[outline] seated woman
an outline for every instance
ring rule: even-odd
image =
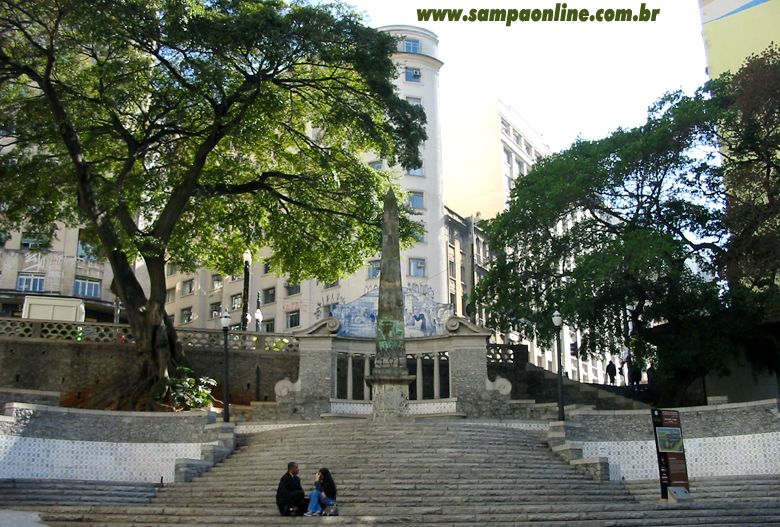
[[[336,497],[337,491],[335,482],[329,470],[329,469],[322,467],[316,475],[315,480],[315,489],[310,493],[308,511],[304,514],[307,516],[321,515],[324,508],[336,503]]]

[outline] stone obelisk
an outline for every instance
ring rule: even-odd
[[[394,193],[390,189],[384,197],[383,226],[377,322],[376,351],[373,373],[365,380],[373,389],[373,419],[379,421],[396,420],[408,415],[408,403],[409,385],[416,377],[409,374],[406,364],[404,321],[404,309],[401,271],[398,205]]]

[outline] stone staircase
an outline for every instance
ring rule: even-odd
[[[738,501],[747,501],[755,503],[768,502],[768,503],[780,501],[780,479],[777,475],[765,476],[758,475],[714,478],[694,478],[690,480],[690,489],[695,501],[701,503],[726,499]],[[658,481],[633,481],[625,483],[626,487],[638,501],[647,502],[660,500],[660,487]]]
[[[557,374],[528,363],[523,370],[517,372],[517,377],[518,389],[524,391],[528,398],[536,400],[537,404],[531,410],[530,415],[531,419],[549,419],[553,420],[557,418],[558,378]],[[564,398],[566,405],[590,406],[598,410],[618,410],[649,409],[650,405],[617,392],[609,387],[596,384],[581,383],[564,377]]]
[[[87,506],[118,505],[136,505],[147,504],[154,496],[159,485],[148,483],[123,483],[92,481],[24,479],[7,479],[0,481],[0,508],[28,508],[64,504],[75,504]]]
[[[560,526],[603,527],[715,525],[719,526],[780,525],[780,493],[775,485],[766,487],[773,497],[740,499],[713,496],[693,503],[665,503],[637,500],[622,483],[594,481],[555,456],[545,444],[539,423],[513,423],[514,428],[496,423],[460,421],[428,421],[382,425],[360,420],[322,422],[263,432],[240,438],[241,449],[192,483],[178,483],[161,488],[150,504],[142,506],[94,506],[40,507],[42,521],[52,527],[80,526],[137,527],[233,526],[240,527],[309,523],[320,525],[395,525],[472,527],[476,524],[495,526]],[[316,469],[324,465],[331,469],[339,487],[340,517],[280,518],[275,505],[275,487],[289,460],[298,461],[304,488],[309,488]]]

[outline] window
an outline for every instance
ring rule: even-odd
[[[421,44],[420,40],[416,39],[405,39],[403,42],[403,51],[408,53],[421,54]]]
[[[221,275],[212,275],[211,278],[211,290],[221,290],[223,286],[223,280]]]
[[[78,236],[77,255],[76,253],[77,258],[93,260],[97,259],[97,251],[95,245],[86,240],[86,235],[84,230],[79,230]]]
[[[175,288],[171,288],[166,290],[166,303],[171,303],[175,301]]]
[[[406,169],[406,173],[411,176],[414,176],[421,177],[424,175],[422,166],[414,168],[408,168]]]
[[[427,240],[427,230],[425,227],[425,223],[421,221],[419,224],[421,227],[420,233],[419,234],[415,236],[416,241],[419,242],[426,242]]]
[[[522,146],[522,137],[519,133],[515,132],[514,131],[513,138],[514,142],[519,146]]]
[[[177,266],[173,264],[168,264],[167,267],[167,276],[171,276],[177,274],[178,270]]]
[[[455,278],[456,274],[456,265],[454,261],[450,260],[448,263],[448,269],[449,275],[450,277]]]
[[[421,192],[410,192],[408,200],[409,206],[414,209],[424,209],[424,194]]]
[[[23,233],[20,246],[20,250],[25,251],[29,251],[44,250],[50,247],[51,240],[47,236]]]
[[[38,275],[27,273],[19,273],[17,280],[17,290],[22,291],[26,291],[39,292],[44,291],[44,282],[45,280],[43,275]]]
[[[455,293],[450,293],[449,296],[449,303],[453,308],[454,310],[456,307],[456,297]]]
[[[73,294],[76,296],[98,298],[100,297],[101,281],[92,279],[80,278],[76,278],[74,284],[74,289]]]
[[[505,163],[507,166],[511,167],[512,165],[513,160],[513,156],[511,151],[507,149],[504,149]]]
[[[466,274],[465,267],[461,265],[460,268],[460,280],[462,284],[465,284],[465,280]]]
[[[241,294],[235,294],[230,296],[230,302],[231,310],[236,310],[241,308],[242,306],[242,299],[243,295]]]
[[[217,303],[211,303],[209,307],[209,317],[212,319],[217,318],[221,316],[222,307],[220,302],[215,302]]]
[[[296,327],[300,325],[300,310],[296,310],[291,312],[286,313],[287,328],[291,328]]]
[[[526,167],[524,161],[520,159],[516,159],[515,161],[516,171],[516,176],[521,176],[526,174]]]
[[[410,104],[414,106],[421,106],[422,102],[421,98],[417,97],[406,97],[406,101]]]
[[[273,319],[267,319],[262,322],[262,328],[264,332],[271,333],[275,331],[275,320]]]
[[[405,67],[405,80],[409,82],[421,82],[421,71],[419,68]]]
[[[180,310],[180,323],[185,324],[191,322],[193,319],[192,307],[187,307]]]
[[[533,159],[534,157],[533,150],[532,146],[528,143],[526,141],[526,151],[529,156]]]
[[[290,296],[298,294],[301,292],[300,284],[290,284],[289,282],[285,284],[286,294],[288,296]]]
[[[375,161],[373,161],[368,163],[369,167],[373,168],[371,169],[379,170],[383,168],[383,161],[379,160]]]
[[[380,278],[381,260],[369,260],[368,274],[368,278],[371,279]]]
[[[511,129],[511,128],[508,122],[502,118],[501,120],[501,124],[502,132],[508,136],[510,135]]]
[[[263,289],[262,292],[263,304],[270,304],[275,303],[276,299],[276,287],[270,287],[272,288]]]
[[[426,263],[425,259],[417,258],[409,258],[409,275],[415,277],[425,277],[426,273]]]
[[[194,279],[188,279],[190,280],[183,281],[181,285],[181,296],[190,295],[195,292],[195,288]]]

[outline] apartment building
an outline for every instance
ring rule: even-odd
[[[528,173],[538,159],[551,153],[539,134],[512,108],[499,100],[485,101],[469,101],[458,115],[457,126],[447,130],[449,135],[447,143],[449,148],[445,161],[446,180],[445,201],[452,209],[467,215],[480,214],[482,218],[491,219],[506,208],[507,201],[516,180]]]
[[[96,256],[94,250],[84,241],[83,231],[77,228],[69,228],[59,222],[53,237],[49,239],[23,232],[13,232],[0,249],[0,316],[13,317],[21,316],[25,295],[66,297],[81,298],[84,302],[87,321],[112,322],[118,314],[118,304],[110,288],[113,274],[109,264]]]

